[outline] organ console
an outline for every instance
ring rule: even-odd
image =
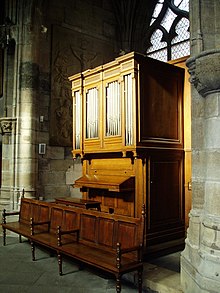
[[[185,236],[184,213],[184,162],[183,101],[183,92],[184,70],[173,65],[149,58],[136,52],[132,52],[117,58],[111,62],[68,77],[72,85],[73,109],[73,157],[81,156],[83,164],[83,175],[74,182],[74,186],[81,188],[83,198],[95,200],[101,202],[101,211],[126,215],[127,217],[141,216],[142,203],[146,205],[147,211],[145,235],[145,255],[161,250],[170,249],[182,244]]]

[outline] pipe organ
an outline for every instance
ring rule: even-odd
[[[73,109],[73,157],[81,156],[83,164],[83,175],[74,182],[74,186],[81,188],[83,198],[96,200],[101,202],[101,212],[122,214],[131,217],[141,216],[142,204],[146,205],[147,213],[145,235],[145,253],[149,254],[163,249],[171,249],[183,243],[185,231],[184,220],[184,179],[183,116],[183,88],[184,70],[169,64],[152,59],[137,53],[131,52],[108,63],[72,76],[69,79],[72,85]]]

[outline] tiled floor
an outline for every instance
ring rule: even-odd
[[[0,292],[5,293],[23,293],[27,292],[34,293],[91,293],[115,293],[115,280],[105,275],[101,274],[96,271],[86,269],[80,270],[70,259],[64,259],[63,266],[64,275],[59,277],[57,260],[56,256],[51,257],[47,251],[39,248],[36,249],[36,261],[33,262],[31,258],[31,248],[28,242],[23,239],[23,243],[19,243],[18,237],[7,237],[7,246],[2,246],[2,237],[0,237]],[[166,293],[180,293],[179,274],[179,253],[156,259],[149,263],[145,263],[144,268],[144,277],[143,292],[151,293],[155,292]],[[137,293],[138,291],[134,284],[135,276],[132,274],[126,275],[122,285],[122,293]]]

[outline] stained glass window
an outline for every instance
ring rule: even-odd
[[[158,0],[158,2],[153,13],[147,38],[149,41],[146,52],[148,56],[162,61],[166,61],[176,59],[190,54],[190,46],[189,41],[190,37],[189,30],[189,0]]]

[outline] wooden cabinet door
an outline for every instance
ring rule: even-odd
[[[147,209],[148,209],[147,232],[148,245],[158,244],[160,243],[177,239],[184,237],[184,208],[183,185],[183,151],[159,151],[161,152],[150,156],[150,161],[149,182],[147,200],[148,204]]]

